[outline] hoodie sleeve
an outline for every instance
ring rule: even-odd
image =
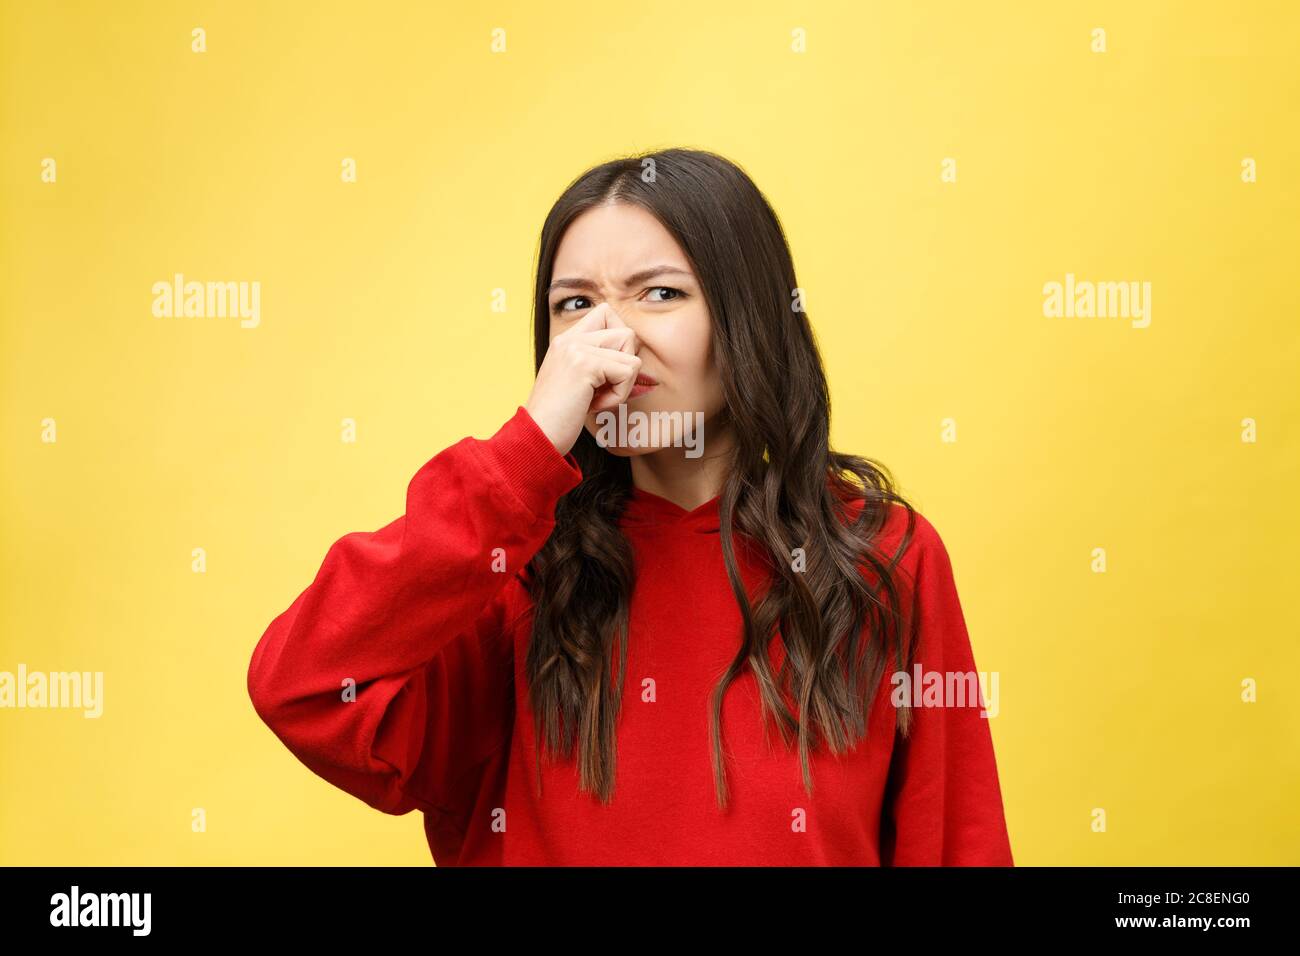
[[[1013,866],[989,721],[981,715],[984,701],[947,550],[934,527],[918,513],[913,615],[918,628],[911,676],[914,687],[917,664],[923,676],[938,671],[947,687],[950,675],[976,675],[963,685],[974,690],[962,707],[956,697],[939,707],[913,706],[910,736],[896,736],[882,813],[881,862],[887,866]]]
[[[407,485],[405,514],[376,531],[347,533],[330,546],[312,583],[271,623],[252,652],[246,686],[255,711],[291,752],[320,777],[386,813],[403,814],[415,809],[452,813],[446,804],[465,774],[508,740],[513,720],[513,649],[508,632],[511,588],[522,591],[518,573],[549,538],[558,499],[579,483],[582,474],[572,454],[562,457],[522,406],[490,439],[464,438],[424,463]]]

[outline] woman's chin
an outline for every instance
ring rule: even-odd
[[[609,453],[618,457],[630,458],[655,453],[661,450],[660,448],[651,446],[630,446],[608,445],[602,444],[597,437],[597,444],[604,450]],[[596,437],[594,430],[593,437]]]

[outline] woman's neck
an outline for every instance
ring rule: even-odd
[[[702,444],[702,453],[699,457],[688,458],[681,447],[669,447],[642,455],[633,456],[630,460],[632,483],[635,487],[671,501],[689,512],[719,495],[728,470],[732,443],[730,429],[725,429],[720,433],[711,433],[708,440]]]

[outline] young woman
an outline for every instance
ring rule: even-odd
[[[247,686],[256,712],[299,759],[320,776],[388,814],[422,810],[428,844],[438,865],[1012,865],[989,726],[978,695],[959,704],[913,686],[917,675],[976,676],[948,554],[933,526],[897,494],[883,465],[830,450],[828,389],[780,221],[741,169],[713,153],[675,149],[601,164],[576,179],[555,204],[542,229],[535,295],[536,379],[527,399],[490,439],[464,438],[426,462],[408,483],[405,514],[377,531],[346,534],[331,546],[312,584],[271,623],[252,655]]]

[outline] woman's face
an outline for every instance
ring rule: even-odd
[[[709,421],[724,405],[720,379],[713,358],[710,314],[697,279],[684,253],[658,219],[637,204],[617,203],[590,208],[571,223],[557,248],[548,300],[551,340],[599,304],[608,303],[640,340],[641,375],[657,382],[652,388],[627,400],[628,419],[635,412],[679,412],[695,421]],[[655,447],[619,447],[602,442],[613,454],[634,455],[655,451]],[[601,427],[595,414],[589,415],[585,428],[599,439]],[[657,446],[670,444],[657,428],[648,429],[649,437],[660,436]],[[672,445],[683,445],[679,431],[674,429]],[[693,441],[699,442],[703,436],[697,432]]]

